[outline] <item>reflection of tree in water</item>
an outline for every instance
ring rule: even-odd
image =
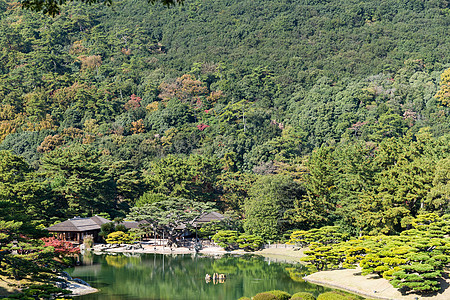
[[[214,260],[212,264],[212,268],[211,273],[227,274],[228,276],[231,274],[236,274],[238,270],[238,266],[234,263],[236,259],[234,257],[230,257],[228,258],[222,257],[222,258]]]
[[[85,265],[92,265],[94,262],[94,256],[93,251],[87,251],[89,250],[83,252],[85,253],[82,256],[82,264]]]
[[[239,259],[237,263],[237,265],[239,269],[240,270],[246,274],[257,278],[261,278],[268,274],[267,271],[268,268],[279,271],[278,265],[269,265],[265,262],[264,261],[262,257],[254,256],[247,256],[243,257],[239,257]]]
[[[304,282],[303,277],[306,276],[306,272],[305,271],[303,266],[303,268],[291,267],[287,267],[285,270],[289,272],[289,275],[292,280],[298,282]]]
[[[105,261],[108,266],[111,266],[117,268],[122,268],[130,264],[134,266],[139,265],[141,260],[142,259],[138,256],[132,256],[128,257],[121,255],[108,255],[105,257]]]
[[[245,295],[254,295],[265,290],[281,289],[292,293],[304,290],[308,288],[318,292],[324,288],[292,280],[288,268],[293,266],[288,264],[268,263],[260,256],[243,256],[239,257],[227,256],[217,259],[210,257],[183,255],[172,256],[168,255],[149,254],[132,257],[122,255],[110,256],[112,255],[94,256],[95,263],[101,263],[100,271],[95,271],[95,277],[86,266],[86,272],[83,274],[83,266],[70,273],[76,277],[89,278],[94,287],[98,284],[104,286],[101,293],[105,294],[104,298],[99,295],[84,296],[80,299],[110,299],[116,295],[126,295],[126,298],[141,299],[163,299],[167,300],[190,299],[200,300],[207,299],[235,300]],[[205,283],[205,275],[214,273],[227,274],[227,279],[224,283],[219,285]],[[299,264],[296,268],[300,272],[302,268]]]

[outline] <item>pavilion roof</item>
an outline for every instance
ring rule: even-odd
[[[205,213],[193,222],[192,223],[193,226],[196,227],[200,226],[205,223],[207,223],[213,221],[220,221],[225,219],[227,218],[223,215],[217,212],[208,212],[210,213]]]
[[[89,218],[101,226],[102,225],[106,223],[108,223],[113,222],[105,218],[95,215],[95,216]]]
[[[127,229],[130,229],[139,228],[139,224],[143,222],[131,221],[124,221],[120,223],[120,225],[124,225]]]
[[[206,213],[200,216],[194,223],[207,223],[216,220],[220,221],[225,219],[227,218],[223,215],[217,212],[209,212],[211,213]]]
[[[81,232],[101,229],[101,225],[107,223],[112,222],[104,218],[97,216],[88,218],[84,218],[76,217],[54,225],[47,228],[48,231],[55,232]]]

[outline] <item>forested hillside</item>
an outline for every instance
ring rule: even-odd
[[[138,0],[114,2],[111,7],[70,3],[54,18],[24,10],[15,2],[0,0],[0,149],[11,152],[0,152],[0,200],[15,207],[17,213],[25,211],[34,223],[46,225],[68,217],[107,213],[111,217],[124,217],[132,206],[172,197],[212,203],[220,211],[233,211],[245,219],[244,230],[270,240],[289,230],[336,224],[351,234],[377,232],[392,233],[401,231],[405,222],[423,211],[446,212],[450,195],[450,122],[449,113],[450,95],[450,6],[445,0],[425,1],[387,0],[383,1],[329,0],[272,1],[268,0],[189,0],[182,6],[170,8]]]

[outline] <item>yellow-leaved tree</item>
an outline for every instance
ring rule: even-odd
[[[441,74],[440,87],[439,91],[437,92],[435,96],[443,105],[450,106],[450,68],[448,69],[447,69]]]

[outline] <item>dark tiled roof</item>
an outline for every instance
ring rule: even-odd
[[[105,218],[95,215],[96,216],[91,217],[90,219],[94,221],[96,223],[101,226],[101,225],[106,223],[110,223],[111,221]]]
[[[182,230],[186,229],[186,225],[185,224],[181,224],[179,225],[173,229],[177,230]]]
[[[135,221],[124,221],[119,224],[122,225],[123,225],[128,229],[138,228],[140,223]]]
[[[139,221],[124,221],[120,223],[120,225],[124,225],[127,229],[139,228],[140,226],[144,226],[150,223],[146,220],[141,220]]]
[[[90,218],[80,218],[78,217],[71,219],[65,221],[54,225],[47,228],[48,231],[55,232],[82,232],[94,230],[100,230],[102,224],[112,222],[104,218],[95,216]]]
[[[220,221],[225,219],[225,216],[217,212],[212,212],[204,214],[197,219],[194,223],[205,223],[210,222],[214,220],[216,220]]]

